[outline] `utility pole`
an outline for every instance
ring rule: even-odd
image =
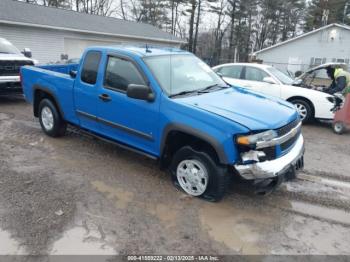
[[[322,26],[326,26],[328,23],[329,12],[328,5],[328,0],[324,0],[323,5],[324,3],[324,6],[322,18]]]
[[[346,2],[345,4],[343,18],[343,22],[342,20],[343,24],[345,24],[345,19],[347,16],[347,11],[349,3],[350,2]]]

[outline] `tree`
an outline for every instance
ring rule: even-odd
[[[346,13],[344,15],[344,11],[347,3],[350,4],[350,1],[346,0],[312,0],[308,6],[307,11],[305,18],[305,24],[304,31],[310,31],[316,29],[324,25],[334,23],[343,23],[350,25],[350,20]],[[329,10],[328,19],[322,19],[325,18],[324,13],[325,10]]]

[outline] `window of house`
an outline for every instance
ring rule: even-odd
[[[108,59],[107,67],[106,68],[104,85],[108,88],[110,88],[125,92],[129,84],[145,85],[145,82],[142,76],[136,67],[131,61],[124,59],[116,57],[110,56]]]
[[[314,66],[318,66],[322,64],[322,58],[315,58],[314,62]]]
[[[100,63],[101,57],[101,53],[97,51],[89,51],[86,55],[85,57],[81,75],[81,80],[86,83],[94,85],[95,84],[97,79],[98,69]]]

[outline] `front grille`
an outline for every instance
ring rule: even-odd
[[[283,152],[289,149],[297,140],[300,134],[300,132],[298,133],[293,137],[287,141],[283,143],[280,145],[281,149],[282,153]]]
[[[20,71],[20,67],[22,66],[29,65],[34,65],[32,61],[26,61],[28,60],[22,61],[16,61],[14,60],[10,61],[6,60],[4,61],[0,60],[0,76],[18,76]]]
[[[268,147],[261,150],[265,153],[266,157],[266,160],[272,160],[276,159],[276,147],[274,146],[272,147]]]
[[[296,135],[285,142],[279,145],[265,148],[261,150],[266,154],[266,160],[273,160],[277,158],[277,156],[276,152],[280,152],[282,155],[295,143],[299,136],[300,132],[299,131]],[[274,131],[276,131],[278,135],[278,137],[280,137],[285,135],[288,133],[300,123],[300,119],[296,119],[288,124]]]
[[[284,135],[288,133],[289,132],[299,124],[300,121],[297,117],[297,119],[282,127],[274,131],[276,131],[278,135],[278,137],[279,137]]]

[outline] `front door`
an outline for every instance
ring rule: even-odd
[[[256,67],[246,66],[244,70],[244,77],[245,87],[252,90],[260,92],[264,94],[273,96],[278,97],[280,97],[281,87],[279,84],[273,84],[265,82],[264,83],[264,78],[267,77],[271,77],[268,73],[261,69]]]
[[[102,131],[104,135],[154,155],[157,155],[156,144],[156,140],[158,127],[159,107],[159,99],[156,98],[153,102],[149,102],[130,98],[126,95],[127,86],[130,84],[147,85],[147,79],[141,72],[135,62],[129,58],[110,55],[106,57],[105,66],[105,71],[104,78],[99,89],[98,113]]]
[[[97,116],[98,112],[97,108],[98,96],[98,84],[97,78],[102,54],[98,51],[89,51],[85,56],[80,73],[81,74],[77,76],[74,88],[74,98],[76,109],[76,113],[78,117],[80,122],[80,126],[89,130],[95,131],[99,131],[99,126],[97,120]]]

